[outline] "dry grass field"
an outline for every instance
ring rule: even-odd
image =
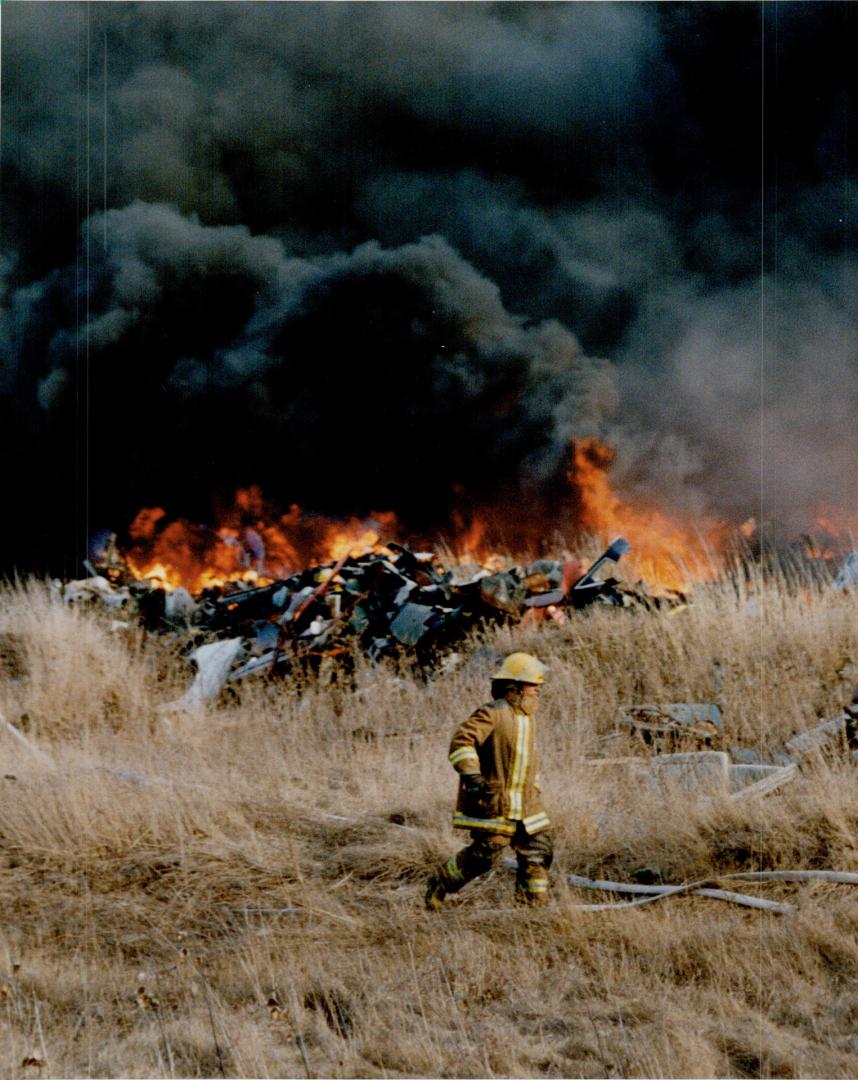
[[[158,708],[180,694],[188,679],[182,663],[140,632],[111,632],[108,616],[64,608],[40,582],[10,585],[0,595],[0,712],[43,752],[39,755],[0,731],[0,1072],[3,1076],[474,1077],[849,1077],[858,1074],[858,889],[829,884],[743,886],[744,891],[795,903],[795,914],[775,915],[700,898],[678,897],[637,909],[590,913],[574,906],[607,898],[565,885],[565,872],[625,880],[642,867],[657,868],[666,882],[679,882],[742,870],[818,868],[857,870],[858,773],[843,761],[819,759],[779,793],[745,803],[672,796],[597,778],[583,760],[613,726],[618,704],[648,701],[720,701],[730,744],[777,751],[791,734],[839,711],[849,694],[858,652],[856,599],[774,581],[698,588],[691,606],[674,615],[599,608],[560,625],[496,631],[469,645],[470,658],[447,676],[428,681],[359,663],[356,688],[257,683],[196,714],[166,717]],[[539,716],[546,801],[555,824],[556,870],[548,908],[524,911],[512,906],[513,871],[504,868],[460,893],[441,916],[422,911],[425,875],[461,843],[448,825],[456,784],[445,754],[452,725],[486,697],[490,655],[516,647],[534,651],[552,668]]]

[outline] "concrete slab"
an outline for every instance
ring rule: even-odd
[[[728,792],[730,783],[730,761],[727,753],[719,751],[701,751],[658,755],[650,760],[649,782],[651,786],[660,791],[679,788],[690,793],[715,794]]]
[[[731,792],[737,792],[750,785],[782,772],[782,767],[777,765],[755,764],[743,764],[731,764],[729,768],[729,783]]]

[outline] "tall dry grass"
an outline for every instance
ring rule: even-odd
[[[690,607],[676,614],[599,609],[567,624],[497,630],[469,643],[459,668],[433,681],[358,661],[355,686],[246,683],[235,696],[187,716],[160,711],[188,680],[182,662],[159,640],[110,626],[110,617],[64,608],[36,581],[6,587],[0,596],[0,710],[42,753],[38,756],[0,732],[0,1074],[11,1076],[854,1076],[858,1042],[858,894],[835,885],[765,886],[760,894],[793,901],[797,913],[780,917],[697,898],[678,898],[637,910],[596,913],[574,907],[599,898],[565,886],[564,871],[625,879],[644,866],[673,882],[751,868],[857,868],[858,777],[846,762],[818,760],[783,792],[743,805],[676,794],[661,800],[646,788],[605,779],[584,763],[612,727],[619,704],[663,700],[717,700],[724,706],[726,743],[774,751],[793,733],[842,708],[858,650],[855,599],[784,581],[737,580],[697,591]],[[495,656],[512,648],[532,649],[552,668],[539,717],[547,804],[556,827],[557,871],[549,908],[528,912],[512,907],[512,873],[504,868],[464,891],[441,917],[422,912],[423,879],[460,841],[447,826],[456,783],[445,756],[451,726],[484,698]]]

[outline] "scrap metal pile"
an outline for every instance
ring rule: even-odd
[[[181,636],[192,648],[199,671],[203,660],[217,655],[219,668],[228,663],[225,678],[232,680],[261,671],[286,675],[295,670],[317,671],[322,660],[330,657],[348,668],[356,647],[371,659],[408,658],[427,671],[437,666],[458,642],[481,625],[547,619],[564,622],[571,612],[596,604],[653,609],[681,604],[685,598],[679,592],[655,597],[642,589],[632,590],[610,576],[600,580],[596,573],[607,563],[616,563],[631,547],[619,537],[585,573],[577,560],[538,560],[528,565],[496,571],[484,569],[460,579],[434,553],[416,552],[392,541],[382,550],[312,567],[254,588],[243,581],[206,589],[196,598],[183,588],[167,590],[148,579],[136,580],[114,548],[102,565],[88,564],[92,577],[56,586],[69,602],[95,602],[126,611],[134,609],[147,630]]]

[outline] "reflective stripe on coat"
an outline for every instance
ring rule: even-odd
[[[491,797],[486,816],[476,816],[469,804],[461,780],[453,823],[454,827],[480,830],[507,835],[514,834],[517,821],[521,821],[528,834],[534,834],[550,827],[550,822],[543,806],[538,781],[539,766],[535,735],[535,718],[516,709],[505,700],[496,700],[480,707],[456,728],[450,744],[449,761],[460,775],[479,771],[489,784]]]

